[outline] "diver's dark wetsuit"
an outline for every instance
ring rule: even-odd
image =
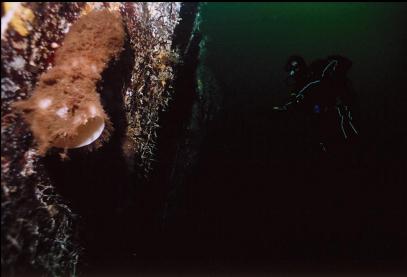
[[[355,242],[354,234],[360,220],[357,208],[359,203],[355,193],[361,180],[358,171],[358,131],[352,116],[351,105],[354,101],[350,84],[346,75],[352,63],[346,58],[338,56],[331,56],[326,59],[316,61],[302,71],[293,69],[287,70],[294,81],[290,83],[292,89],[291,96],[285,104],[279,107],[274,107],[274,110],[287,111],[293,116],[285,118],[288,130],[293,130],[290,137],[286,138],[290,143],[287,155],[281,162],[289,161],[289,166],[283,175],[284,186],[291,188],[295,197],[291,207],[296,213],[289,215],[298,225],[298,231],[293,231],[293,236],[303,243],[302,247],[319,252],[323,258],[326,253],[337,253],[338,249],[347,249]],[[296,76],[296,72],[302,72],[302,76]],[[289,64],[294,64],[289,59]]]
[[[292,175],[302,176],[298,181],[307,185],[306,187],[315,193],[321,193],[325,196],[333,193],[329,188],[344,188],[354,176],[354,171],[357,166],[358,157],[357,152],[358,130],[354,122],[351,109],[351,103],[353,103],[351,87],[346,75],[352,64],[348,59],[340,56],[331,56],[326,59],[317,60],[304,70],[293,70],[289,68],[288,72],[296,80],[292,87],[297,88],[285,104],[273,109],[283,111],[289,111],[293,116],[294,127],[299,129],[298,135],[304,136],[293,140],[299,145],[292,145],[291,153],[295,153],[293,157]],[[320,199],[315,199],[312,201],[316,206]],[[301,73],[299,77],[295,72]],[[292,61],[288,63],[293,65]]]
[[[354,123],[350,103],[352,103],[349,83],[346,74],[351,66],[351,62],[346,58],[339,56],[331,56],[324,60],[318,60],[312,63],[302,79],[298,78],[302,81],[297,83],[297,90],[291,93],[291,97],[283,106],[275,108],[279,110],[300,112],[306,116],[308,128],[309,138],[314,146],[320,145],[314,149],[319,149],[324,152],[331,151],[342,151],[342,148],[351,141],[358,135],[358,131]]]

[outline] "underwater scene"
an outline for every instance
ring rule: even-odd
[[[404,275],[407,269],[407,109],[407,19],[407,4],[400,2],[227,2],[1,2],[1,268],[3,276],[131,276],[183,274],[187,276],[206,275],[317,275]]]

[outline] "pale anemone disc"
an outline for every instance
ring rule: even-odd
[[[78,148],[89,145],[98,139],[102,134],[105,127],[105,123],[103,117],[97,116],[87,120],[87,122],[78,126],[76,130],[76,135],[74,136],[67,137],[56,140],[52,143],[54,147],[65,148]]]

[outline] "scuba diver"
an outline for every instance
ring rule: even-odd
[[[363,181],[360,150],[360,133],[354,119],[354,108],[355,100],[351,84],[347,74],[352,65],[350,60],[342,56],[336,55],[321,59],[317,59],[308,66],[301,56],[290,56],[285,66],[288,76],[286,80],[290,94],[289,99],[282,106],[272,107],[276,111],[281,111],[284,119],[285,144],[280,148],[285,149],[282,169],[286,168],[283,174],[284,185],[291,188],[295,199],[292,203],[292,207],[298,207],[300,216],[292,215],[299,226],[306,226],[299,228],[299,237],[303,237],[306,247],[312,248],[316,245],[315,251],[327,251],[327,237],[333,253],[344,245],[354,242],[352,227],[360,220],[358,212],[359,202],[356,192],[360,191]]]
[[[336,55],[330,56],[325,59],[319,59],[315,61],[308,67],[302,56],[294,55],[289,57],[285,66],[285,69],[288,74],[286,81],[290,92],[290,96],[287,102],[281,106],[273,107],[273,110],[282,111],[294,111],[299,112],[305,115],[307,122],[307,127],[314,145],[318,144],[317,148],[324,152],[336,150],[341,151],[339,146],[345,145],[358,136],[358,131],[355,125],[352,114],[351,103],[353,102],[350,83],[347,77],[347,73],[352,65],[350,60],[342,56]]]

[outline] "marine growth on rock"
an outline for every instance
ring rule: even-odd
[[[69,148],[75,148],[85,146],[93,143],[96,147],[100,145],[102,141],[107,139],[112,127],[109,118],[103,109],[97,89],[97,83],[101,78],[101,73],[106,67],[111,59],[116,58],[122,50],[125,34],[120,14],[104,10],[100,11],[94,11],[80,18],[71,28],[55,55],[54,67],[42,74],[31,98],[15,103],[14,106],[24,113],[24,117],[29,124],[38,145],[39,153],[44,154],[50,147]],[[94,143],[97,139],[99,143]]]

